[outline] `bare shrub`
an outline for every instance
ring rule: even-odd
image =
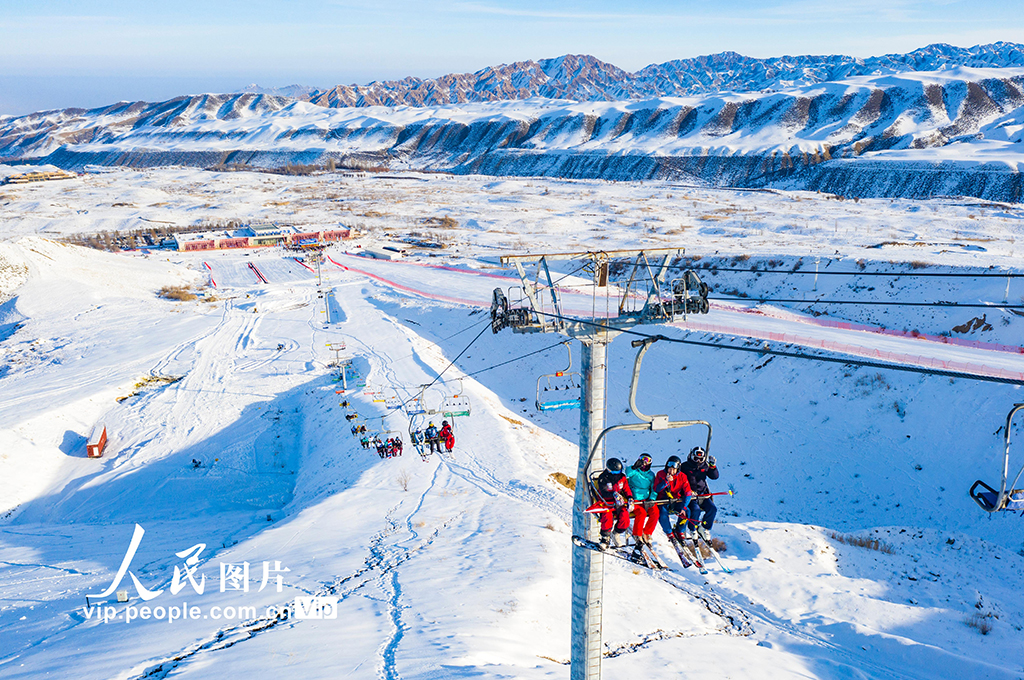
[[[180,301],[192,301],[197,299],[197,296],[190,290],[188,286],[165,286],[159,291],[158,296],[165,299]]]
[[[575,489],[576,480],[559,471],[550,474],[549,476],[553,481],[572,491],[576,490]]]
[[[993,630],[993,625],[990,619],[994,616],[990,613],[973,613],[964,620],[965,625],[978,630],[983,636],[988,634]]]
[[[838,532],[832,531],[829,535],[832,539],[842,544],[860,547],[881,552],[885,554],[895,554],[895,549],[889,544],[869,537],[846,534],[842,534]]]
[[[447,215],[440,217],[433,216],[422,219],[422,223],[426,225],[439,227],[447,229],[453,229],[458,227],[459,225],[458,221]]]
[[[183,379],[185,376],[155,375],[151,375],[140,380],[133,386],[133,390],[129,394],[115,398],[118,403],[122,402],[127,399],[136,396],[143,390],[148,387],[173,384]]]
[[[714,550],[720,554],[726,552],[727,548],[727,544],[721,539],[717,537],[713,537],[711,540],[711,545],[714,549]]]
[[[396,476],[396,481],[403,491],[408,491],[408,487],[411,480],[411,475],[406,469],[402,469]]]

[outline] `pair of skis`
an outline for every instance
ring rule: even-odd
[[[702,554],[701,546],[703,546],[725,573],[733,573],[731,569],[724,564],[717,552],[706,537],[702,530],[694,526],[689,535],[682,540],[678,539],[679,531],[670,536],[670,541],[686,567],[687,557],[698,569],[703,574],[708,573]]]
[[[602,550],[601,545],[575,535],[571,538],[575,545],[601,553],[611,555],[638,565],[654,570],[668,569],[668,565],[648,545],[643,545],[640,551],[635,551],[635,545],[628,545],[621,548],[610,547]],[[681,541],[674,535],[670,537],[670,541],[684,568],[695,566],[702,575],[706,575],[708,570],[701,553],[700,545],[705,547],[725,573],[731,574],[732,570],[723,563],[717,552],[704,537],[695,531],[693,535]]]
[[[571,538],[575,545],[590,550],[622,559],[636,565],[645,567],[655,571],[669,569],[668,565],[647,545],[641,543],[641,549],[637,552],[635,544],[630,544],[620,547],[614,547],[602,548],[600,544],[575,535]]]

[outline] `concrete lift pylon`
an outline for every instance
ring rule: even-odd
[[[595,540],[597,517],[584,511],[589,505],[590,472],[604,469],[604,435],[615,429],[660,429],[669,424],[668,416],[641,416],[642,423],[605,429],[607,362],[607,346],[618,334],[637,325],[665,323],[695,311],[707,313],[707,286],[692,285],[691,274],[700,282],[695,272],[688,270],[682,279],[691,282],[682,287],[664,285],[671,260],[685,253],[682,247],[503,256],[500,263],[514,266],[521,279],[524,306],[513,308],[501,287],[493,290],[491,316],[493,334],[509,326],[519,333],[557,332],[580,340],[582,348],[579,456],[573,508],[572,534]],[[604,555],[573,545],[572,554],[571,680],[600,680],[602,660],[602,612]],[[592,275],[593,304],[590,318],[566,316],[556,281],[551,277],[550,261],[585,260],[583,268]],[[611,261],[632,261],[632,270],[615,289],[614,314],[611,305],[613,286],[609,283]],[[650,342],[644,342],[635,366],[630,401],[634,414],[636,377],[642,355]],[[602,290],[607,314],[598,318],[596,301]],[[532,283],[524,265],[536,265],[536,277]],[[693,304],[694,287],[704,302]],[[661,258],[653,265],[650,258]],[[702,421],[684,421],[693,425]]]

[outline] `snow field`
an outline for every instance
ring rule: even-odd
[[[0,342],[6,368],[0,376],[0,584],[0,678],[61,676],[70,666],[83,678],[308,676],[313,677],[565,677],[568,672],[570,494],[548,476],[576,471],[578,412],[534,412],[536,376],[564,368],[565,352],[553,335],[482,334],[442,379],[456,378],[547,347],[545,352],[464,379],[474,415],[455,421],[456,451],[423,463],[407,440],[408,418],[396,413],[384,421],[407,441],[403,457],[382,461],[351,438],[342,399],[367,423],[388,412],[358,389],[338,396],[326,365],[335,356],[325,345],[344,340],[367,384],[409,398],[447,366],[488,323],[485,310],[433,301],[430,296],[489,298],[492,287],[509,283],[450,271],[358,260],[370,272],[404,271],[405,292],[330,265],[323,272],[337,312],[327,324],[312,274],[277,250],[146,257],[81,250],[32,237],[0,244],[10,261],[24,262],[29,272],[4,311],[22,326]],[[642,412],[711,420],[722,478],[711,487],[737,493],[721,499],[716,534],[729,544],[723,558],[735,573],[682,571],[654,575],[619,560],[606,560],[605,606],[606,678],[692,674],[721,677],[1016,678],[1020,673],[1022,547],[1016,518],[984,516],[965,495],[971,481],[998,473],[1003,419],[1019,388],[660,343],[645,357],[638,402]],[[149,588],[168,588],[177,553],[202,541],[206,593],[161,594],[154,604],[256,607],[255,620],[123,621],[104,623],[83,615],[84,595],[109,586],[137,521],[147,532],[130,570]],[[608,452],[630,462],[647,450],[657,463],[704,440],[698,428],[670,432],[615,435]],[[218,591],[218,564],[249,561],[254,572],[275,559],[287,566],[283,589],[244,593]],[[633,352],[622,337],[609,349],[609,424],[623,421]],[[265,610],[313,593],[339,598],[337,620],[274,619]],[[214,275],[217,302],[171,302],[154,296],[161,286],[205,281]],[[495,274],[488,244],[468,237],[448,263]],[[82,437],[100,419],[113,435],[104,459],[85,460]],[[813,336],[842,332],[806,323],[802,314],[770,319],[734,312],[751,327],[782,322]],[[970,336],[1019,343],[1016,319]],[[882,540],[893,554],[840,543],[830,532]],[[959,292],[916,281],[899,285],[935,297]],[[133,387],[148,374],[182,377],[179,382]],[[965,623],[976,613],[993,626],[985,637]],[[934,260],[978,265],[970,250]],[[536,232],[529,247],[559,244],[553,233]],[[853,243],[834,266],[847,266],[864,252]],[[988,301],[1003,281],[969,289]],[[245,264],[255,261],[270,283],[259,285]],[[660,326],[671,337],[707,336]],[[655,546],[666,561],[673,553],[661,539]],[[626,227],[609,235],[628,246]],[[160,181],[192,171],[159,171]],[[945,317],[920,330],[943,331]],[[454,384],[431,388],[434,399]],[[896,310],[883,320],[901,326]],[[1001,353],[970,350],[1003,361]]]

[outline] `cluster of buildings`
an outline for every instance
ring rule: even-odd
[[[0,184],[24,184],[35,182],[77,178],[75,174],[66,172],[53,166],[45,166],[38,168],[31,166],[0,166]]]
[[[311,248],[351,237],[351,231],[347,228],[341,228],[318,230],[309,230],[308,226],[279,225],[275,224],[252,224],[235,229],[226,229],[203,232],[181,233],[173,236],[178,251],[200,251],[224,249],[266,247],[280,245],[297,248]]]

